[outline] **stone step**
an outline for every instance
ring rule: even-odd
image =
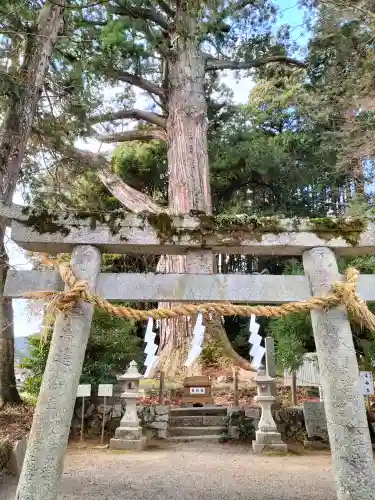
[[[222,436],[218,434],[219,435],[208,435],[186,436],[170,436],[166,439],[169,441],[180,442],[201,441],[206,441],[217,442],[221,440]]]
[[[220,435],[227,428],[223,427],[215,427],[169,427],[169,434],[171,437],[176,436],[181,436],[190,437],[214,435]]]
[[[227,408],[219,406],[204,406],[202,407],[194,407],[176,408],[170,410],[170,417],[196,416],[227,416]]]
[[[200,427],[221,426],[225,426],[226,422],[226,416],[208,415],[203,415],[199,416],[180,416],[178,417],[170,416],[169,425],[175,427]]]

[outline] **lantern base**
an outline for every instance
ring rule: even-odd
[[[142,429],[140,426],[136,427],[127,427],[120,425],[121,426],[117,428],[115,432],[115,439],[132,440],[141,440],[142,438]]]
[[[130,440],[132,439],[128,439],[112,438],[110,441],[110,449],[115,450],[136,450],[140,451],[145,449],[146,448],[147,438],[145,437],[141,437],[143,438],[136,440],[137,439]]]
[[[257,454],[269,451],[277,451],[281,453],[286,453],[288,450],[287,444],[285,443],[264,444],[256,443],[256,441],[253,441],[252,444],[253,452]]]
[[[261,453],[264,451],[273,450],[281,452],[287,452],[287,444],[283,443],[281,439],[281,434],[278,432],[266,432],[259,430],[256,433],[256,440],[252,442],[252,445],[254,453]]]

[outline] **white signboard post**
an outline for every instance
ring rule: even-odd
[[[105,421],[106,397],[112,397],[113,393],[113,385],[111,384],[99,384],[98,389],[98,396],[100,397],[104,397],[103,407],[102,420],[101,444],[102,446],[104,442]]]
[[[90,397],[91,393],[91,385],[89,384],[80,384],[78,387],[77,393],[77,397],[82,397],[82,403],[81,424],[81,429],[80,440],[83,441],[84,439],[84,422],[85,402],[85,397]]]

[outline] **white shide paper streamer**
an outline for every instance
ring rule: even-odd
[[[253,367],[257,369],[261,366],[262,362],[265,352],[265,348],[261,346],[262,337],[258,333],[260,326],[256,321],[256,317],[252,314],[250,318],[249,329],[250,334],[249,339],[249,344],[253,344],[250,350],[250,354],[252,357],[252,363]]]
[[[193,363],[199,356],[201,354],[203,341],[204,339],[205,327],[203,324],[203,313],[198,313],[195,325],[193,331],[193,336],[191,345],[185,365],[187,367],[191,366]]]
[[[146,366],[146,370],[143,378],[148,378],[151,371],[157,366],[158,361],[159,357],[155,355],[158,348],[158,346],[154,343],[156,335],[153,329],[153,319],[149,317],[148,321],[144,341],[146,344],[144,352],[147,355],[144,364]]]

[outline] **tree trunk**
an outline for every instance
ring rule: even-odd
[[[181,35],[176,42],[174,59],[169,63],[169,94],[168,104],[169,114],[167,122],[168,150],[169,214],[187,214],[191,211],[208,214],[212,214],[212,204],[209,178],[208,145],[207,141],[208,129],[207,107],[204,90],[205,63],[195,35],[196,21],[192,12],[194,8],[190,2],[188,10],[186,2],[181,2],[180,12],[176,15],[178,29]],[[161,322],[161,329],[159,353],[161,357],[160,365],[165,372],[172,376],[182,371],[190,347],[191,333],[196,318],[178,318]],[[167,256],[165,260],[165,273],[214,273],[214,256],[209,252],[192,252],[184,256]],[[215,317],[206,324],[206,338],[212,340],[226,337],[220,318]],[[215,338],[210,338],[210,333],[215,334]],[[163,303],[164,308],[172,305]],[[221,335],[216,334],[219,328]],[[182,34],[188,32],[188,37]]]
[[[18,179],[20,171],[37,106],[43,87],[45,76],[63,19],[63,12],[66,0],[60,0],[59,3],[46,3],[41,10],[34,28],[27,36],[24,53],[18,55],[24,59],[19,71],[17,85],[10,97],[5,116],[0,128],[0,202],[11,203]],[[0,377],[0,404],[18,401],[19,397],[14,382],[14,355],[13,322],[8,321],[11,310],[11,303],[3,299],[0,311],[0,325],[6,325],[0,329],[0,358],[1,362]],[[3,243],[6,220],[0,219],[0,241]],[[5,278],[5,265],[2,265],[2,271],[0,289],[0,297],[2,297]]]
[[[10,402],[20,404],[21,400],[16,387],[16,382],[14,368],[14,345],[13,312],[11,299],[0,298],[0,303],[0,390],[0,408]],[[8,266],[8,257],[5,249],[4,240],[4,226],[0,231],[1,236],[0,257],[0,289],[3,290]]]
[[[180,23],[177,27],[180,33],[188,32],[191,36],[180,36],[176,43],[176,53],[174,59],[169,62],[169,97],[168,104],[169,114],[167,122],[168,150],[169,210],[171,214],[187,214],[191,211],[211,214],[212,210],[209,177],[207,134],[208,130],[207,115],[207,106],[204,91],[204,61],[193,33],[195,29],[195,19],[183,11],[182,5],[180,11],[177,15]],[[164,370],[170,375],[175,375],[177,371],[181,370],[185,362],[195,318],[188,319],[183,317],[161,322],[160,348],[161,362]],[[165,273],[193,273],[202,271],[202,264],[207,273],[213,273],[213,256],[195,253],[185,256],[167,256],[165,260]],[[163,308],[178,304],[162,303]]]

